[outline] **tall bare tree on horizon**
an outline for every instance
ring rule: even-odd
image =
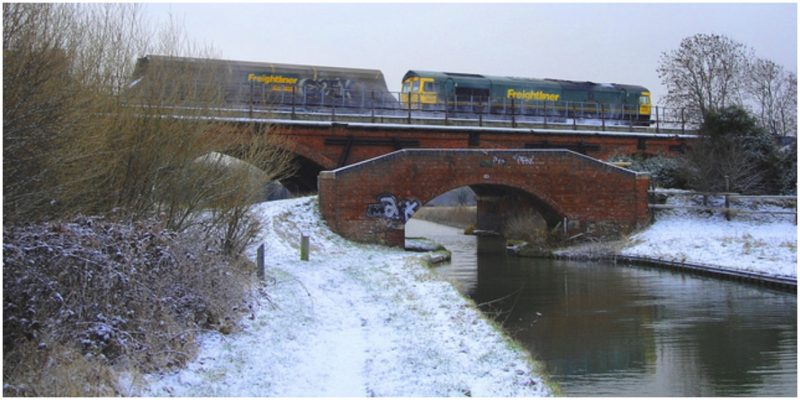
[[[749,63],[745,88],[748,95],[751,99],[754,114],[758,117],[761,126],[770,133],[776,136],[796,136],[797,126],[797,79],[796,75],[788,71],[783,67],[769,60],[759,58]]]
[[[668,90],[665,102],[669,107],[684,108],[688,111],[699,113],[700,118],[710,111],[719,110],[731,104],[739,104],[741,99],[741,84],[748,58],[745,46],[725,36],[713,34],[697,34],[683,39],[677,49],[662,53],[657,71],[661,80]]]

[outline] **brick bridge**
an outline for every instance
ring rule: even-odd
[[[606,160],[615,155],[658,155],[675,156],[683,152],[696,136],[687,134],[648,133],[644,132],[495,127],[417,125],[350,122],[279,120],[259,120],[247,119],[242,123],[242,129],[250,129],[253,124],[273,127],[269,134],[284,138],[283,145],[297,156],[299,170],[293,186],[304,191],[315,191],[319,171],[330,170],[402,149],[415,148],[442,149],[467,148],[498,149],[566,149],[598,159]],[[236,145],[237,138],[226,135],[214,137],[221,147]]]
[[[648,175],[632,172],[568,150],[405,149],[331,171],[321,171],[318,180],[319,196],[321,212],[330,228],[339,234],[352,240],[402,246],[404,242],[404,224],[415,211],[432,199],[454,188],[469,186],[478,194],[478,228],[501,231],[504,218],[535,208],[553,228],[566,217],[571,232],[581,232],[598,225],[610,226],[616,229],[629,230],[646,223],[649,216],[647,204]]]

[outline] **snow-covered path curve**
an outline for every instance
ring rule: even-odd
[[[243,330],[226,336],[215,332],[202,335],[199,356],[184,369],[172,374],[147,376],[142,396],[337,396],[354,397],[377,396],[543,396],[551,394],[525,352],[514,347],[495,329],[448,283],[440,280],[407,253],[377,246],[354,244],[331,233],[319,219],[316,197],[259,204],[258,211],[263,218],[264,227],[260,241],[266,243],[268,273],[271,279],[265,290],[271,301],[262,298],[252,317],[243,321]],[[301,231],[311,234],[311,261],[300,262],[298,246]]]

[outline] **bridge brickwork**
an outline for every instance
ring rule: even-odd
[[[676,156],[682,153],[693,139],[693,135],[639,133],[627,132],[576,131],[547,129],[493,128],[387,124],[321,122],[301,121],[273,122],[274,134],[285,137],[288,149],[317,164],[325,171],[372,158],[397,150],[411,148],[442,149],[471,148],[498,149],[566,149],[598,159],[606,160],[615,155],[657,155]]]
[[[398,246],[404,244],[404,224],[419,208],[442,193],[463,186],[471,186],[479,194],[478,215],[486,215],[518,212],[526,204],[541,211],[551,226],[566,218],[571,232],[584,231],[600,224],[623,230],[630,230],[650,221],[647,205],[648,175],[629,171],[568,150],[442,150],[406,149],[331,171],[324,171],[317,177],[321,212],[330,228],[339,234],[352,240]],[[506,199],[506,205],[497,207],[497,199]]]

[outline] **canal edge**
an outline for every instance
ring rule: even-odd
[[[779,289],[797,294],[797,280],[793,279],[735,270],[723,268],[707,264],[682,262],[667,260],[656,258],[637,256],[616,254],[611,256],[603,257],[615,263],[625,263],[642,265],[661,268],[674,269],[705,275],[709,275],[727,279],[755,283]]]

